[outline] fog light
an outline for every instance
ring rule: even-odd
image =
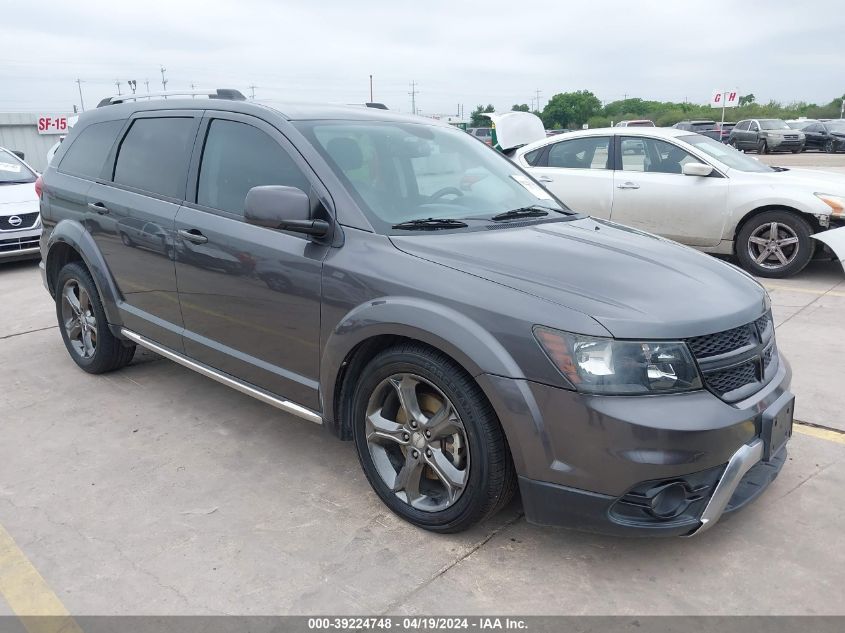
[[[663,486],[651,499],[650,505],[651,512],[656,516],[662,518],[670,518],[678,515],[686,508],[688,504],[686,488],[681,482],[675,482]]]

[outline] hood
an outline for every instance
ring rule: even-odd
[[[541,119],[532,113],[517,111],[502,113],[484,113],[483,115],[490,118],[496,135],[496,144],[501,150],[505,151],[517,148],[542,139],[546,138],[545,130]]]
[[[762,315],[769,303],[764,289],[748,275],[730,264],[667,240],[608,222],[586,218],[574,221],[537,224],[528,226],[448,234],[390,237],[395,246],[406,253],[510,287],[550,302],[592,316],[616,338],[683,338],[721,331],[747,323]],[[543,315],[537,314],[537,324],[544,324]]]
[[[836,194],[845,194],[845,175],[832,172],[788,167],[788,171],[770,173],[766,171],[765,175],[782,183],[804,186],[823,193]]]
[[[34,187],[34,183],[21,183],[19,184],[0,184],[0,213],[8,213],[17,212],[10,209],[6,209],[1,205],[10,204],[25,203],[20,206],[26,207],[19,212],[38,211],[38,198]]]

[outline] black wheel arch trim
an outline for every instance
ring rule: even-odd
[[[59,270],[52,271],[53,261],[58,251],[56,247],[60,244],[66,245],[74,250],[80,257],[93,278],[103,306],[109,325],[120,326],[122,322],[118,307],[121,297],[120,293],[106,262],[99,248],[91,235],[79,221],[68,219],[64,219],[57,223],[51,232],[44,248],[44,257],[47,274],[48,287],[51,295],[55,297],[55,275]]]
[[[320,365],[320,387],[326,427],[343,439],[348,438],[338,401],[341,383],[345,378],[344,368],[362,343],[385,336],[418,341],[441,351],[450,357],[474,378],[486,373],[516,378],[522,377],[522,371],[510,354],[495,337],[467,316],[447,307],[413,297],[387,297],[370,301],[351,310],[326,336],[324,331],[323,354]]]

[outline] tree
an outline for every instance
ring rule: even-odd
[[[740,107],[754,103],[755,103],[756,99],[753,93],[746,95],[740,95],[738,104]]]
[[[530,112],[530,107],[526,104],[514,104],[512,107],[512,111],[529,112]]]
[[[601,107],[601,102],[591,91],[581,90],[575,92],[561,93],[554,95],[544,107],[541,117],[546,128],[563,127],[579,127],[591,117],[600,113]]]
[[[479,104],[471,113],[470,124],[471,127],[489,127],[491,123],[491,118],[483,116],[483,113],[491,113],[495,112],[495,107],[491,104],[489,104],[485,107]]]

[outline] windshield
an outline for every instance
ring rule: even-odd
[[[485,220],[508,211],[538,206],[546,207],[552,216],[562,208],[551,196],[506,158],[457,129],[415,123],[352,121],[305,121],[295,124],[323,156],[357,201],[377,230],[387,233],[395,224],[426,219]]]
[[[786,123],[785,121],[778,119],[763,119],[758,121],[762,130],[770,130],[791,129]]]
[[[12,153],[4,149],[0,149],[0,184],[9,184],[30,183],[36,181],[36,175],[19,159]]]
[[[817,121],[811,120],[797,120],[795,121],[788,121],[786,122],[789,128],[797,130],[801,130],[816,122]]]
[[[830,132],[834,132],[841,133],[845,132],[845,121],[832,121],[825,124]]]
[[[773,172],[772,168],[736,150],[730,146],[703,135],[695,134],[678,137],[683,141],[689,144],[730,168],[746,172]]]

